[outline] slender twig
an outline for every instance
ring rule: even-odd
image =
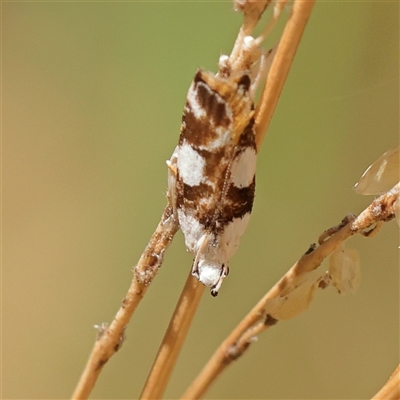
[[[263,140],[277,104],[296,52],[307,22],[314,4],[316,0],[295,0],[291,11],[291,15],[287,22],[269,71],[266,83],[262,93],[260,101],[256,109],[255,122],[257,148],[260,149]]]
[[[184,394],[181,399],[199,399],[217,378],[230,364],[234,360],[240,357],[247,350],[254,340],[255,336],[278,322],[277,318],[271,313],[269,308],[275,299],[287,299],[289,294],[299,287],[299,283],[304,275],[313,271],[345,240],[357,233],[362,234],[374,224],[391,220],[395,213],[394,204],[399,195],[400,184],[397,184],[393,189],[373,201],[357,218],[351,217],[346,218],[347,223],[338,225],[334,234],[328,237],[316,248],[306,252],[280,280],[256,305],[222,343],[206,365]],[[322,280],[317,280],[317,284],[324,288]],[[298,311],[303,311],[308,307],[304,307]],[[305,306],[309,306],[310,298]]]
[[[87,399],[94,386],[97,379],[103,367],[111,357],[121,346],[124,336],[124,331],[132,316],[162,264],[164,253],[171,242],[178,229],[178,225],[173,216],[172,207],[168,204],[163,213],[160,221],[138,263],[134,269],[133,280],[119,310],[109,327],[105,326],[100,333],[73,395],[72,399]]]
[[[371,400],[396,400],[400,399],[400,363],[394,371],[388,380],[382,388]]]
[[[140,397],[142,399],[157,399],[161,398],[164,392],[189,329],[193,318],[198,306],[205,287],[192,275],[191,270],[189,275],[163,340],[158,353],[146,382],[145,386]]]

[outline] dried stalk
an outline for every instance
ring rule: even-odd
[[[171,242],[178,229],[178,225],[173,216],[172,207],[168,204],[164,210],[161,219],[146,248],[140,258],[138,263],[134,269],[133,279],[120,308],[111,324],[107,326],[102,327],[87,363],[72,397],[74,399],[87,399],[92,390],[99,375],[103,367],[115,352],[119,350],[124,339],[124,331],[132,316],[162,264],[164,253]]]
[[[279,319],[269,312],[276,299],[287,299],[289,294],[301,285],[301,278],[317,268],[322,262],[329,255],[345,240],[357,233],[364,234],[374,224],[391,220],[395,213],[394,204],[399,195],[400,184],[397,184],[393,189],[376,199],[356,218],[349,217],[345,218],[346,223],[337,226],[334,233],[325,240],[321,240],[320,246],[305,253],[269,292],[264,296],[222,343],[198,376],[183,395],[181,399],[198,399],[208,390],[211,385],[226,368],[246,351],[254,340],[255,336],[277,323]],[[313,297],[310,297],[303,306],[298,312],[305,311]],[[318,287],[326,287],[322,279],[316,282]],[[322,239],[327,235],[323,234]]]
[[[190,272],[179,300],[155,360],[140,397],[142,399],[157,399],[161,398],[164,392],[187,334],[205,288],[191,273]]]
[[[295,0],[292,8],[290,17],[287,22],[271,66],[265,86],[262,93],[260,101],[256,109],[255,120],[256,138],[257,148],[260,149],[263,140],[274,112],[296,52],[310,14],[316,0]]]
[[[382,388],[371,400],[396,400],[400,399],[400,364],[399,364],[389,379]]]

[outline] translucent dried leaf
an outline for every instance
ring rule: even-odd
[[[399,180],[399,144],[393,148],[387,151],[368,167],[354,187],[357,194],[368,195],[379,195],[384,193],[393,187]]]
[[[357,251],[353,249],[346,249],[343,243],[342,245],[335,250],[332,254],[329,261],[329,268],[328,270],[332,280],[332,284],[335,286],[339,293],[343,294],[347,292],[355,293],[359,285],[361,277],[359,255]]]
[[[315,291],[319,287],[319,283],[323,277],[319,271],[313,271],[306,274],[305,275],[301,283],[297,284],[287,295],[268,300],[265,306],[266,313],[279,320],[286,320],[296,316],[307,309],[314,297]]]

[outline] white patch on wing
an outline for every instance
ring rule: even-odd
[[[224,254],[225,260],[229,260],[235,253],[240,243],[241,236],[243,235],[247,227],[250,217],[250,213],[246,213],[242,218],[236,218],[226,226],[220,238],[221,250]]]
[[[247,187],[252,183],[255,173],[256,169],[256,153],[254,149],[248,146],[245,151],[241,152],[233,161],[231,167],[231,177],[233,185],[238,188],[242,188]]]
[[[184,183],[190,186],[196,186],[200,184],[204,178],[205,166],[206,163],[203,157],[187,143],[183,143],[178,149],[178,158],[177,162],[179,174],[182,179]]]
[[[187,100],[190,105],[192,111],[194,115],[197,119],[200,119],[206,116],[206,111],[199,103],[197,99],[197,88],[196,90],[193,83],[190,87],[187,97]],[[207,86],[203,84],[209,91],[211,90]]]
[[[178,208],[177,212],[178,214],[178,218],[180,227],[184,235],[185,243],[187,250],[194,254],[197,251],[199,239],[203,236],[204,232],[204,227],[200,224],[196,218],[189,214],[186,214],[183,210]]]

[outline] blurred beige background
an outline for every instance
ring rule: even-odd
[[[165,202],[166,162],[176,145],[186,92],[197,67],[215,70],[219,54],[229,52],[241,20],[229,2],[66,2],[11,2],[2,4],[3,195],[2,336],[3,399],[62,399],[70,397],[96,337],[93,325],[112,320],[128,287],[135,264],[158,221]],[[252,220],[238,252],[230,262],[231,272],[216,300],[206,292],[165,397],[178,398],[221,341],[255,303],[302,254],[323,230],[338,223],[348,212],[361,212],[373,199],[356,195],[351,188],[368,165],[398,140],[399,116],[399,4],[395,2],[318,2],[314,10],[259,158],[256,200]],[[243,358],[232,365],[208,393],[206,398],[235,399],[367,399],[379,389],[399,360],[399,291],[398,226],[392,221],[374,238],[355,237],[346,244],[360,250],[362,283],[356,295],[339,296],[332,288],[319,292],[309,311],[292,320],[281,323],[260,337]],[[137,398],[191,265],[191,256],[185,252],[182,235],[178,233],[162,268],[130,324],[123,348],[106,366],[91,397],[98,399]],[[267,45],[274,46],[279,26]]]

